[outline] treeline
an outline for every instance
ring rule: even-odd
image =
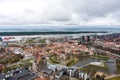
[[[64,31],[55,31],[53,32],[0,32],[1,37],[2,36],[6,36],[17,35],[40,35],[53,34],[72,34],[85,33],[108,33],[105,31],[82,31],[70,32],[66,31],[68,32]]]

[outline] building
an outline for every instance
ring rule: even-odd
[[[2,37],[0,37],[0,43],[2,41]]]
[[[32,80],[38,77],[37,75],[24,68],[19,68],[21,69],[18,69],[11,71],[8,72],[0,75],[0,80]]]
[[[87,42],[90,42],[90,36],[87,36]]]
[[[82,42],[85,42],[85,36],[82,36],[81,40],[82,38]]]

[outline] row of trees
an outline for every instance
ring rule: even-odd
[[[68,66],[73,66],[71,65],[75,64],[76,60],[75,62],[75,56],[73,55],[70,56],[70,61],[67,63],[65,64]]]
[[[20,54],[11,54],[13,55],[8,55],[3,58],[0,59],[0,64],[8,64],[9,63],[10,64],[18,61],[24,57]]]
[[[117,73],[120,74],[120,59],[117,59],[116,62],[117,69]]]
[[[24,67],[22,68],[32,66],[32,63],[30,62],[22,62],[24,63],[16,64],[12,65],[8,67],[4,65],[2,66],[2,70],[0,72],[5,72],[13,70],[17,68]]]

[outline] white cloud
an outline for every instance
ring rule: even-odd
[[[78,25],[76,26],[83,25],[91,25],[89,26],[96,25],[109,25],[113,26],[116,25],[120,25],[119,20],[120,22],[120,5],[119,7],[120,0],[0,0],[0,25],[30,25],[34,26],[45,25]]]

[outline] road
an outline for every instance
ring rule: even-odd
[[[120,55],[114,54],[115,53],[110,53],[110,52],[99,49],[96,48],[94,49],[100,52],[104,53],[111,56],[113,59],[113,57],[117,57],[120,58]]]

